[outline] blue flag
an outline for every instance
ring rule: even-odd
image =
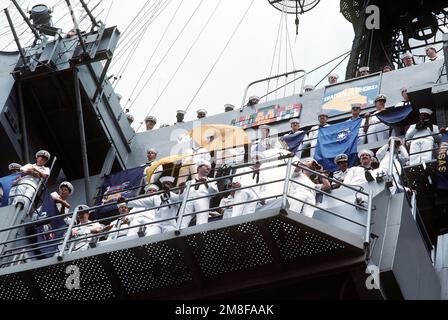
[[[37,218],[37,222],[41,219],[46,219],[54,217],[52,220],[43,222],[43,224],[34,226],[34,234],[46,233],[45,235],[41,235],[37,236],[36,240],[37,244],[42,243],[42,247],[50,244],[54,244],[54,246],[43,248],[37,245],[36,249],[39,255],[45,254],[39,258],[41,259],[48,258],[54,256],[54,252],[58,250],[58,242],[44,243],[45,242],[61,239],[62,240],[66,231],[67,230],[63,230],[51,232],[51,231],[67,227],[65,222],[64,217],[57,217],[60,213],[57,208],[56,204],[54,200],[48,192],[45,192],[44,201],[42,206],[38,213]]]
[[[137,196],[139,191],[139,187],[141,184],[144,172],[145,166],[135,168],[123,171],[110,175],[105,176],[102,188],[101,195],[96,202],[96,205],[112,204],[117,203],[118,198],[123,197],[128,199]],[[109,213],[116,209],[113,205],[109,207],[100,209],[96,213],[95,218],[99,219],[108,217],[108,213]]]
[[[448,137],[448,133],[444,133],[441,138],[439,151],[438,155],[437,178],[437,183],[438,189],[444,190],[448,190]]]
[[[0,203],[0,207],[3,207],[8,206],[9,198],[9,194],[14,182],[20,177],[20,174],[15,174],[13,175],[8,176],[1,178],[0,179],[0,186],[3,190],[3,197],[1,202]]]
[[[418,112],[413,109],[411,105],[406,106],[393,108],[388,108],[378,114],[377,116],[380,121],[389,126],[405,126],[410,125],[415,123],[419,121],[419,116]]]
[[[350,167],[355,165],[357,161],[357,157],[358,149],[357,151],[359,128],[360,130],[362,119],[357,119],[325,127],[319,129],[318,140],[315,155],[315,160],[319,162],[327,171],[333,172],[339,169],[337,165],[334,162],[335,157],[341,154],[347,154],[349,157],[349,165]]]
[[[302,144],[305,137],[305,132],[301,132],[290,135],[285,136],[281,139],[287,143],[289,151],[295,154],[296,153],[298,152],[300,147]]]

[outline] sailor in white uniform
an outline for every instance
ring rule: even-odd
[[[410,160],[409,164],[412,166],[418,165],[427,162],[431,161],[433,158],[433,150],[435,142],[439,139],[439,129],[437,125],[432,124],[431,117],[433,111],[427,108],[423,108],[419,110],[420,114],[420,120],[417,124],[411,125],[406,134],[406,140],[415,139],[410,142]]]
[[[89,242],[95,241],[95,237],[89,237],[94,234],[98,234],[109,231],[113,226],[104,226],[97,222],[92,222],[89,218],[90,213],[88,210],[78,213],[77,219],[79,227],[72,228],[72,237],[81,239],[73,243],[73,251],[86,251],[89,247]],[[82,205],[78,207],[78,211],[86,209],[89,207]],[[88,237],[90,238],[84,238]]]
[[[390,145],[393,141],[395,145],[395,156],[392,170],[393,186],[391,189],[392,195],[399,191],[405,190],[404,189],[400,181],[400,177],[402,172],[402,168],[406,165],[409,160],[409,154],[404,145],[403,141],[399,138],[395,137],[391,137],[388,143],[378,150],[376,154],[377,157],[380,162],[379,167],[382,170],[386,173],[388,173],[390,168],[390,162],[391,158]]]
[[[328,77],[328,83],[331,85],[336,84],[338,83],[339,75],[334,73],[331,73]]]
[[[190,155],[181,160],[181,168],[180,168],[177,182],[177,186],[178,186],[186,182],[188,178],[195,179],[197,176],[197,163],[202,160],[211,162],[211,157],[209,152],[204,148],[196,144],[190,136],[186,135],[178,136],[178,143],[180,147],[179,154],[184,155]]]
[[[315,189],[325,191],[329,190],[331,188],[330,183],[327,179],[322,179],[322,184],[316,184],[312,179],[313,173],[309,172],[298,167],[297,166],[292,175],[291,179],[302,184],[302,186],[291,181],[288,193],[297,200],[293,199],[289,199],[290,205],[290,210],[304,215],[310,218],[313,217],[315,209],[312,205],[316,205],[316,191]],[[306,167],[314,171],[320,171],[321,168],[315,160],[311,158],[300,160],[301,165]]]
[[[197,113],[197,119],[201,119],[206,117],[208,113],[206,109],[200,109],[196,111]]]
[[[211,165],[209,161],[205,160],[200,160],[197,164],[197,178],[192,181],[197,186],[191,186],[188,199],[194,199],[187,202],[185,214],[182,220],[182,228],[187,228],[194,216],[196,216],[196,225],[199,225],[208,223],[209,212],[210,206],[211,195],[218,192],[217,182],[207,182],[210,180],[208,176],[211,170]],[[198,215],[190,215],[196,212],[200,212]],[[207,198],[198,199],[196,198],[208,196]]]
[[[75,189],[74,189],[73,185],[69,182],[65,181],[65,182],[60,183],[58,192],[55,192],[51,193],[51,196],[56,203],[57,211],[58,209],[59,214],[63,215],[67,214],[71,206],[68,202],[68,198],[73,195]],[[71,217],[65,217],[64,219],[67,225],[69,225],[71,221]]]
[[[404,87],[400,89],[401,94],[403,98],[403,100],[394,106],[396,107],[400,107],[409,106],[411,103],[408,96],[407,92],[407,88],[405,87]]]
[[[287,134],[284,136],[289,136],[291,135],[303,133],[303,130],[300,130],[300,120],[296,118],[290,120],[291,131]],[[302,156],[303,150],[305,147],[303,141],[302,143],[297,150],[296,154],[295,152],[296,157],[300,159]]]
[[[360,103],[356,103],[351,105],[352,117],[348,120],[354,120],[361,119],[360,113],[361,114],[362,105]],[[358,145],[365,144],[366,139],[366,135],[364,131],[364,129],[366,124],[366,120],[364,117],[361,122],[361,124],[358,135]]]
[[[157,123],[157,119],[153,116],[147,116],[145,119],[146,131],[150,131],[154,129],[154,128]]]
[[[263,199],[263,194],[266,190],[266,185],[258,185],[264,183],[263,172],[260,172],[261,165],[259,161],[262,159],[262,155],[258,154],[253,157],[254,164],[249,167],[245,167],[237,170],[235,174],[241,174],[246,173],[246,174],[234,177],[232,184],[232,189],[239,189],[245,187],[254,186],[250,188],[235,191],[233,199],[234,204],[252,201],[252,202],[233,206],[231,217],[237,217],[243,215],[251,214],[255,212],[260,199]],[[261,200],[261,205],[265,205],[265,202]]]
[[[361,77],[366,76],[370,74],[370,68],[367,66],[363,66],[365,67],[360,67],[359,69],[359,73]]]
[[[232,194],[230,194],[230,195],[224,198],[220,201],[219,207],[221,207],[220,212],[223,215],[223,219],[231,218],[232,216],[233,210],[234,198]]]
[[[22,205],[25,211],[28,210],[29,206],[34,195],[37,190],[40,181],[47,178],[50,174],[50,169],[44,165],[49,161],[51,156],[49,152],[43,150],[36,153],[36,164],[28,164],[20,168],[21,177],[18,181],[16,186],[12,187],[10,193],[10,200],[9,198],[10,205],[16,205],[14,206]]]
[[[376,110],[372,115],[368,114],[364,117],[366,117],[364,132],[366,132],[367,127],[367,139],[368,143],[372,143],[389,139],[389,132],[390,128],[386,125],[380,121],[376,115],[385,109],[385,105],[387,101],[387,97],[383,94],[379,94],[375,99],[375,104]]]
[[[361,162],[360,166],[350,168],[345,178],[343,183],[347,185],[359,186],[364,184],[375,180],[373,177],[373,170],[371,166],[374,155],[372,151],[368,150],[363,150],[359,152],[358,156]]]
[[[376,154],[377,159],[380,161],[380,168],[387,172],[389,170],[391,153],[390,152],[390,144],[392,140],[395,141],[395,151],[397,155],[394,161],[397,168],[401,169],[401,167],[406,165],[409,160],[409,154],[404,145],[403,141],[399,138],[395,137],[391,137],[388,143],[378,150]]]
[[[251,149],[251,154],[254,155],[258,154],[267,150],[276,149],[281,149],[284,147],[278,139],[274,137],[270,137],[270,129],[271,129],[269,125],[261,125],[259,129],[260,129],[259,133],[261,137],[260,137],[259,141],[254,144]]]
[[[259,105],[260,99],[261,101],[260,97],[256,96],[251,96],[248,101],[247,106],[252,107],[256,106],[258,103]]]
[[[128,234],[129,230],[129,228],[132,217],[128,215],[130,214],[130,209],[126,203],[127,202],[120,202],[117,206],[119,215],[127,215],[114,220],[111,224],[110,222],[111,229],[106,240],[103,242],[106,242],[114,240],[119,238],[124,237]],[[122,230],[122,229],[126,229],[127,230]]]
[[[316,147],[318,142],[319,129],[322,128],[327,127],[329,126],[328,121],[329,117],[328,113],[324,112],[319,112],[318,115],[319,125],[317,126],[312,127],[309,133],[308,137],[308,141],[311,146],[310,155],[313,159],[316,151]]]
[[[415,65],[414,61],[413,56],[411,53],[407,52],[401,56],[401,59],[404,65],[404,67],[411,67]]]
[[[157,162],[158,151],[154,148],[149,148],[147,151],[147,162],[145,163],[146,167],[144,171],[144,177],[148,176],[147,175],[147,171],[152,165],[153,164]],[[163,166],[158,166],[153,173],[150,180],[150,183],[153,184],[157,182],[163,173]]]
[[[146,236],[153,235],[176,230],[177,222],[176,217],[179,209],[182,196],[174,193],[169,190],[173,187],[175,178],[173,177],[167,176],[160,178],[165,193],[141,199],[130,201],[127,206],[134,208],[130,213],[137,212],[133,218],[129,227],[134,227],[145,224],[167,219],[171,220],[146,225]],[[155,185],[149,185],[145,187],[146,195],[150,195],[159,191],[159,188]],[[128,236],[136,235],[140,228],[133,228],[128,231]],[[141,211],[146,209],[146,211],[141,212]],[[165,207],[159,207],[163,205]]]
[[[306,85],[302,88],[304,88],[304,92],[310,92],[315,90],[315,86],[311,85]]]
[[[432,45],[429,46],[425,48],[425,52],[427,57],[426,62],[433,62],[440,59],[439,55],[438,57],[437,49]]]

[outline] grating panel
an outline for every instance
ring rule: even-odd
[[[239,225],[236,230],[231,228],[210,232],[204,233],[192,236],[187,239],[187,244],[193,252],[194,256],[198,263],[204,276],[208,278],[229,272],[240,271],[272,263],[273,260],[266,243],[257,225],[253,223],[246,223],[248,224]]]
[[[19,275],[15,274],[10,274],[12,275],[7,275],[0,277],[0,300],[2,301],[29,300],[33,300],[29,289],[25,283],[20,279]]]
[[[182,252],[163,243],[157,243],[138,248],[108,253],[108,256],[127,293],[132,294],[141,293],[160,288],[173,287],[192,281],[192,277],[184,258]]]
[[[45,299],[54,300],[102,300],[115,298],[107,274],[96,257],[90,257],[84,259],[65,264],[53,265],[43,269],[38,269],[33,272],[35,281],[44,295]],[[68,266],[75,266],[79,268],[80,274],[80,290],[69,290],[66,286],[66,282],[69,276],[66,272]]]
[[[290,224],[278,219],[270,221],[269,229],[272,234],[274,239],[283,259],[286,261],[295,259],[301,257],[321,255],[338,251],[343,250],[345,246],[337,242],[310,232],[298,226]]]

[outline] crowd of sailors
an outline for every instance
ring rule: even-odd
[[[78,240],[73,247],[74,251],[87,249],[90,239],[84,237],[96,234],[105,241],[132,236],[150,236],[208,223],[210,218],[219,217],[226,219],[254,213],[273,199],[266,199],[264,195],[269,187],[269,177],[263,173],[264,151],[288,148],[282,137],[271,136],[271,127],[262,124],[260,138],[249,147],[234,148],[222,153],[224,158],[220,163],[214,162],[209,152],[198,145],[188,136],[179,136],[178,143],[189,147],[181,152],[190,156],[182,158],[178,176],[166,176],[162,166],[157,167],[149,180],[142,184],[144,194],[134,199],[119,198],[116,205],[117,219],[108,224],[90,220],[93,212],[86,206],[81,205],[76,208],[79,212],[76,223],[66,217],[67,226],[72,224],[71,237]],[[375,111],[361,116],[362,108],[360,104],[352,104],[350,121],[362,118],[361,128],[358,133],[359,165],[350,167],[348,154],[340,154],[333,160],[339,169],[328,173],[314,158],[320,128],[331,126],[328,113],[318,113],[318,124],[306,132],[306,138],[294,156],[294,166],[290,178],[298,182],[289,186],[288,194],[295,200],[289,200],[289,210],[313,218],[319,193],[339,189],[341,185],[360,186],[373,182],[390,170],[391,156],[390,148],[393,143],[396,156],[392,162],[396,168],[394,175],[395,182],[390,192],[413,192],[397,182],[403,166],[415,166],[432,161],[441,135],[447,130],[434,124],[432,109],[420,108],[420,121],[408,127],[389,127],[378,119],[377,114],[386,108],[387,98],[383,93],[375,98]],[[14,163],[9,166],[10,173],[19,175],[9,194],[9,205],[25,208],[29,207],[40,182],[51,174],[47,164],[51,157],[48,151],[42,150],[37,153],[35,163],[22,165]],[[57,192],[51,194],[61,215],[67,215],[73,209],[69,201],[75,191],[74,186],[66,181],[60,184]],[[147,167],[158,161],[158,151],[152,147],[147,150]],[[291,119],[291,130],[287,135],[303,132],[299,119]],[[220,180],[215,178],[219,167],[234,167],[234,170],[227,171],[228,179],[220,175]],[[385,143],[376,153],[362,146],[375,142]],[[145,121],[148,130],[153,130],[158,120],[150,115]],[[405,87],[401,91],[403,100],[398,106],[410,104]],[[431,47],[427,51],[430,61],[436,60],[435,49]],[[404,55],[403,60],[406,66],[413,66],[412,56]],[[177,123],[182,123],[186,112],[179,110],[177,114]],[[338,76],[332,73],[328,78],[330,85],[338,82]],[[177,217],[184,201],[185,211],[179,225]],[[261,100],[257,97],[250,97],[248,106],[256,105]],[[197,111],[199,120],[207,116],[205,108]],[[211,200],[216,194],[219,206],[211,206]],[[360,76],[368,75],[368,68],[360,68]],[[194,184],[187,192],[185,184],[189,181]],[[226,105],[226,112],[234,109],[233,105]],[[385,66],[384,73],[393,69],[389,66]],[[250,159],[244,167],[244,159]],[[184,199],[188,193],[186,204]]]

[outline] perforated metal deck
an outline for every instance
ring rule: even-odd
[[[276,211],[211,223],[189,229],[179,236],[172,234],[165,234],[153,239],[144,238],[89,250],[84,253],[76,253],[67,257],[63,263],[57,263],[55,259],[17,266],[13,268],[0,270],[0,298],[4,300],[100,300],[138,298],[191,298],[208,297],[261,285],[266,285],[285,280],[312,275],[323,270],[337,272],[354,263],[362,263],[364,255],[362,239],[305,217],[294,215],[287,216]],[[65,269],[70,266],[77,266],[80,270],[80,290],[67,290],[66,283],[68,276]]]

